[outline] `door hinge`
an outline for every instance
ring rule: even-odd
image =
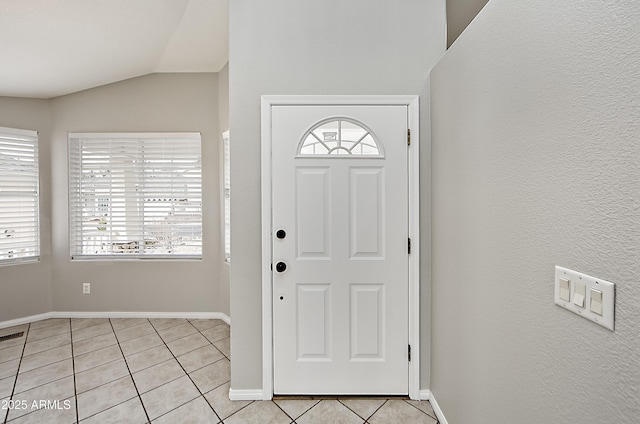
[[[411,143],[411,133],[409,128],[407,131],[407,144],[410,145]]]
[[[408,254],[411,254],[411,240],[412,239],[408,238]]]
[[[411,345],[408,345],[408,361],[411,361]]]

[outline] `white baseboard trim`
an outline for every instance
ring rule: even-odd
[[[172,318],[195,319],[219,319],[230,325],[230,317],[223,313],[215,312],[119,312],[115,311],[111,312],[73,312],[55,311],[42,314],[34,315],[7,321],[0,322],[0,329],[34,322],[52,318],[143,318]]]
[[[439,421],[439,424],[449,424],[445,417],[435,398],[433,394],[430,390],[420,390],[420,399],[429,401]]]
[[[260,400],[264,400],[264,393],[262,389],[248,390],[241,390],[243,389],[238,390],[230,389],[229,392],[229,399],[232,401],[245,401]]]

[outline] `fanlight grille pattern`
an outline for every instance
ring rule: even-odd
[[[362,124],[354,120],[343,118],[333,118],[331,119],[322,121],[311,128],[303,137],[298,152],[299,156],[345,156],[349,155],[354,156],[382,156],[381,148],[371,131]]]

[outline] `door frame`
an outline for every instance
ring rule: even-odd
[[[420,400],[420,245],[419,204],[419,97],[411,95],[366,95],[362,96],[346,95],[342,96],[306,95],[261,95],[261,170],[262,284],[263,396],[263,400],[272,400],[274,392],[273,355],[273,305],[272,291],[273,273],[271,269],[272,263],[272,144],[271,130],[272,118],[271,112],[273,106],[332,105],[351,105],[384,106],[399,105],[408,107],[408,126],[411,136],[411,142],[408,151],[408,187],[409,235],[411,239],[411,252],[409,256],[408,289],[408,338],[411,349],[411,360],[409,364],[408,387],[410,399]]]

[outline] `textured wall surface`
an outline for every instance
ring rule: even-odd
[[[25,99],[12,97],[0,97],[0,126],[38,131],[39,162],[40,172],[40,261],[36,263],[23,264],[6,266],[0,266],[0,322],[7,321],[30,315],[35,315],[51,311],[51,303],[51,193],[50,177],[51,173],[49,133],[50,121],[50,103],[46,100]]]
[[[450,424],[633,423],[640,419],[640,111],[640,8],[635,0],[585,2],[579,0],[522,2],[491,0],[432,72],[433,255],[432,292],[432,391]],[[609,331],[553,304],[554,265],[564,266],[617,283],[616,332]]]
[[[445,46],[445,0],[424,1],[418,0],[403,1],[401,8],[395,2],[362,0],[352,1],[329,0],[320,2],[302,2],[287,0],[264,2],[235,0],[230,3],[230,108],[232,203],[231,313],[233,320],[232,345],[232,389],[237,390],[256,390],[262,388],[261,257],[260,160],[260,95],[284,94],[421,94],[428,72],[443,53]],[[423,363],[428,366],[428,349],[424,349]],[[428,347],[428,337],[423,334],[423,346]],[[428,374],[422,385],[428,388]]]
[[[53,99],[51,142],[53,169],[52,175],[53,205],[53,311],[219,312],[224,305],[219,303],[220,291],[219,276],[223,257],[220,251],[220,132],[218,126],[218,74],[209,73],[195,74],[155,74],[128,80]],[[68,239],[68,213],[67,136],[68,132],[201,132],[203,160],[203,259],[198,261],[70,261]],[[91,295],[82,295],[82,281],[92,282]]]

